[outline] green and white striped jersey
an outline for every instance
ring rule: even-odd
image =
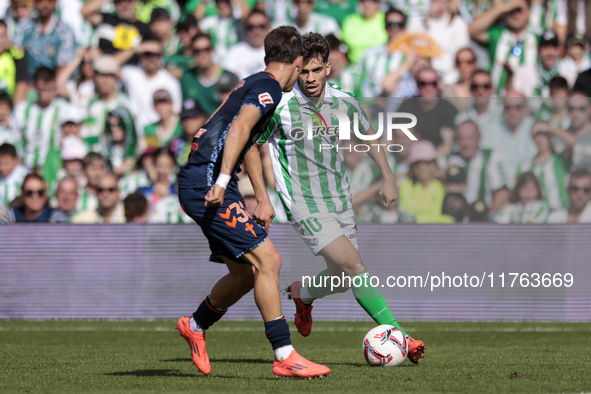
[[[478,150],[474,157],[469,160],[464,159],[458,154],[451,155],[448,159],[447,164],[451,165],[455,165],[464,169],[467,175],[467,189],[464,195],[469,205],[477,200],[484,200],[486,204],[490,207],[492,203],[492,195],[495,191],[504,187],[511,188],[511,178],[505,165],[503,157],[499,152],[488,149]]]
[[[81,212],[89,210],[94,210],[98,208],[98,200],[96,194],[91,194],[87,192],[86,188],[79,188],[79,195],[78,199],[76,203],[76,212]]]
[[[537,3],[532,3],[530,8],[529,27],[537,34],[543,34],[545,31],[553,29],[553,24],[565,26],[567,25],[567,1],[561,0],[548,0]]]
[[[520,224],[531,223],[546,223],[549,213],[549,208],[546,202],[542,200],[536,200],[524,206],[522,203],[506,204],[495,216],[495,222],[503,224],[516,223]]]
[[[514,72],[521,66],[527,65],[535,67],[538,56],[538,46],[539,36],[530,29],[527,29],[521,37],[518,37],[505,28],[495,26],[489,30],[489,39],[488,46],[491,64],[490,68],[493,85],[496,89],[498,93],[503,93],[507,80],[507,74],[503,66],[506,62]]]
[[[100,153],[102,149],[101,142],[101,137],[104,131],[108,113],[120,106],[130,109],[130,102],[128,98],[125,94],[118,92],[114,98],[108,101],[99,100],[98,95],[91,99],[88,110],[87,118],[83,121],[83,125],[80,132],[80,135],[90,151]]]
[[[61,129],[59,121],[60,115],[60,109],[66,105],[64,101],[60,99],[56,99],[51,104],[44,108],[39,107],[37,103],[25,102],[19,103],[16,107],[14,116],[16,129],[21,133],[23,146],[23,163],[28,169],[37,168],[43,168],[52,143],[53,143],[53,149],[59,150]]]
[[[517,175],[530,171],[536,175],[546,202],[552,210],[556,210],[566,208],[569,203],[569,199],[566,188],[568,180],[568,165],[561,155],[553,153],[547,160],[540,164],[535,163],[533,159],[522,162],[519,166]]]
[[[425,18],[428,16],[431,0],[389,0],[388,3],[401,10],[409,17],[414,16]]]
[[[145,170],[141,169],[143,170],[134,171],[126,175],[120,179],[118,183],[121,195],[120,194],[121,199],[125,198],[129,194],[133,193],[142,187],[146,187],[150,186],[152,182],[149,178]]]
[[[240,37],[239,33],[240,29],[240,21],[234,17],[228,18],[223,18],[218,15],[212,15],[206,17],[199,23],[199,27],[206,33],[212,37],[213,45],[215,49],[215,53],[218,63],[222,62],[230,47],[234,45],[240,41]]]
[[[27,167],[19,164],[13,170],[6,178],[0,177],[0,212],[3,212],[14,199],[20,194],[23,180],[28,173]]]
[[[383,89],[381,85],[382,81],[386,75],[398,69],[404,61],[405,57],[401,51],[388,51],[387,45],[382,45],[367,50],[364,55],[360,63],[362,79],[361,82],[361,92],[364,97],[380,97]]]
[[[311,115],[317,119],[325,110],[338,110],[346,114],[350,120],[351,134],[356,126],[360,133],[366,133],[369,128],[369,122],[367,116],[357,101],[352,96],[335,85],[327,83],[324,100],[317,106],[304,96],[297,84],[291,92],[284,94],[267,129],[259,136],[254,138],[256,143],[261,144],[270,141],[269,145],[277,191],[279,194],[289,220],[295,220],[319,213],[335,212],[352,208],[350,188],[342,152],[336,148],[339,146],[337,117],[327,114],[319,122],[322,126],[314,126],[315,136],[309,139],[306,131],[309,124],[317,125]],[[358,125],[353,125],[354,113],[358,115]],[[321,149],[321,144],[332,145],[332,149]]]
[[[150,208],[149,223],[164,223],[168,224],[185,223],[192,223],[193,221],[188,215],[184,213],[180,205],[179,200],[177,195],[170,195],[161,199]]]
[[[0,145],[7,143],[13,145],[16,149],[20,158],[22,155],[22,151],[21,140],[19,137],[19,133],[11,126],[9,122],[0,123]]]

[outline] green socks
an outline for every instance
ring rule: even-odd
[[[369,283],[369,276],[367,271],[366,271],[357,275],[352,278],[351,287],[357,301],[373,320],[379,325],[386,324],[391,325],[397,328],[405,335],[407,335],[405,331],[398,324],[386,302],[380,290]],[[360,284],[360,286],[355,286]]]

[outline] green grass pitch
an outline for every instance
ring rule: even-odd
[[[201,375],[191,362],[189,348],[174,328],[175,321],[132,321],[120,322],[98,321],[0,321],[0,393],[41,392],[70,393],[117,392],[125,393],[164,392],[237,392],[301,393],[354,392],[426,392],[505,393],[528,392],[542,393],[591,392],[591,324],[529,323],[434,323],[410,322],[402,325],[407,331],[427,344],[426,358],[417,367],[407,361],[399,367],[383,368],[367,366],[362,354],[362,338],[373,325],[368,322],[315,322],[311,336],[305,339],[292,329],[292,341],[300,353],[311,360],[328,365],[333,370],[327,378],[312,380],[287,380],[275,378],[271,372],[272,352],[266,340],[261,322],[219,322],[208,332],[207,345],[212,364],[212,374],[208,377]]]

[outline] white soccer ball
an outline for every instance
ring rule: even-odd
[[[381,325],[371,329],[366,335],[363,341],[363,351],[366,361],[372,366],[380,366],[391,367],[400,365],[406,359],[408,351],[408,344],[405,335],[396,327],[389,325]]]

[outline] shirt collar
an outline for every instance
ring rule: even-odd
[[[304,94],[299,88],[299,84],[296,82],[293,89],[296,97],[299,104],[309,104],[311,100],[307,97]],[[332,89],[326,81],[325,90],[325,96],[320,104],[328,103],[332,104],[334,100],[334,96],[332,94]]]
[[[38,16],[35,20],[35,28],[38,33],[48,34],[52,33],[55,29],[59,21],[59,20],[56,13],[54,12],[51,17],[49,22],[45,28],[44,31],[41,25],[39,17]]]

